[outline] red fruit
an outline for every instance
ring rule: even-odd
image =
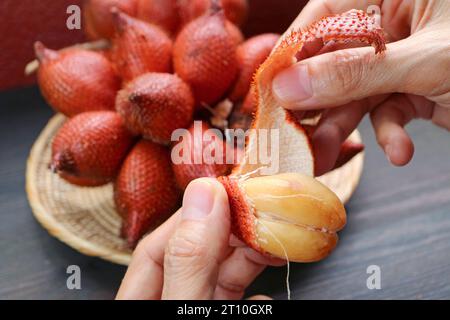
[[[179,13],[182,25],[186,24],[195,19],[207,13],[212,3],[218,0],[178,0],[178,5]],[[233,23],[237,25],[241,25],[245,20],[247,16],[248,10],[248,0],[222,0],[218,3],[223,7],[225,14],[226,18]]]
[[[239,69],[239,74],[238,79],[230,96],[231,101],[237,101],[244,98],[249,91],[253,76],[257,69],[266,59],[270,54],[279,39],[280,35],[276,34],[263,34],[261,35],[255,36],[247,40],[237,48],[237,53],[236,53]]]
[[[338,158],[335,165],[334,169],[338,168],[342,166],[348,162],[354,157],[358,154],[363,151],[365,147],[364,144],[347,139],[342,145],[341,148]]]
[[[84,186],[95,186],[104,184],[113,180],[117,173],[121,164],[133,142],[133,137],[126,128],[120,116],[116,113],[112,111],[97,111],[82,113],[68,120],[60,129],[54,139],[52,145],[52,155],[51,168],[60,174],[60,176],[72,183]]]
[[[245,97],[245,98],[241,106],[240,110],[244,113],[248,115],[251,115],[255,113],[256,111],[256,105],[254,88],[252,87],[250,87],[250,89]]]
[[[141,19],[147,22],[155,24],[166,30],[169,34],[173,34],[177,31],[179,24],[179,19],[177,9],[177,0],[137,0],[137,18]]]
[[[226,20],[222,10],[218,10],[195,20],[188,24],[179,34],[174,45],[174,68],[177,74],[191,86],[198,104],[204,103],[212,105],[220,99],[229,88],[234,80],[237,73],[236,50],[236,41],[226,28]]]
[[[179,187],[184,190],[192,180],[202,177],[217,177],[227,174],[231,168],[231,164],[227,164],[227,151],[233,155],[233,151],[222,139],[217,133],[212,130],[205,133],[212,128],[206,122],[196,121],[189,129],[186,133],[181,136],[181,140],[172,148],[172,166]],[[175,163],[175,157],[180,160],[179,162]],[[215,152],[221,152],[221,155]],[[183,159],[183,163],[178,163],[182,161]]]
[[[113,39],[112,60],[116,69],[125,81],[128,81],[147,72],[171,72],[171,67],[172,41],[163,30],[158,27],[131,17],[126,14],[114,10],[113,12],[116,30],[116,34]]]
[[[133,132],[144,136],[158,143],[166,144],[170,143],[172,133],[175,129],[188,127],[192,123],[194,104],[194,99],[191,91],[188,85],[175,75],[160,73],[147,73],[129,82],[125,88],[118,92],[116,103],[116,109],[122,115],[128,128]]]
[[[170,158],[169,151],[163,146],[144,140],[140,140],[131,151],[125,160],[115,183],[114,197],[117,208],[120,214],[123,218],[122,235],[127,241],[130,247],[134,247],[142,236],[156,223],[174,212],[177,209],[180,192],[177,188],[170,164]]]
[[[36,42],[35,47],[36,55],[40,63],[38,71],[38,83],[43,96],[53,108],[69,117],[85,111],[104,110],[110,110],[114,109],[114,103],[117,90],[120,88],[120,80],[116,75],[111,64],[105,56],[101,53],[75,48],[64,50],[59,52],[48,49],[41,42]]]
[[[91,39],[104,38],[111,39],[114,34],[114,27],[111,13],[111,9],[115,7],[121,11],[132,16],[136,16],[136,0],[86,0],[83,8],[85,20],[84,26],[86,35]]]

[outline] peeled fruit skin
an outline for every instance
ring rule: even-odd
[[[120,80],[116,75],[110,62],[102,53],[76,48],[64,50],[59,52],[44,47],[42,43],[38,42],[35,45],[36,55],[40,63],[37,75],[40,89],[42,94],[48,103],[56,110],[70,117],[85,111],[104,110],[113,110],[116,93],[120,87]]]
[[[187,23],[207,13],[210,7],[212,2],[217,1],[223,7],[225,14],[226,18],[234,24],[238,25],[242,25],[246,18],[248,13],[248,0],[220,0],[222,1],[214,0],[178,0],[178,8],[180,15],[182,25]]]
[[[164,31],[155,25],[144,22],[117,11],[113,11],[116,33],[112,42],[112,58],[113,64],[124,81],[128,81],[147,72],[170,72],[172,67],[172,41]]]
[[[153,226],[160,221],[166,218],[177,209],[180,192],[177,188],[170,164],[170,157],[169,150],[163,146],[154,143],[150,141],[141,140],[133,148],[125,160],[115,183],[114,192],[114,198],[117,209],[123,219],[122,236],[127,240],[129,247],[134,248],[142,236]]]
[[[191,86],[198,106],[204,103],[212,105],[220,99],[230,87],[235,78],[237,73],[236,50],[237,44],[226,28],[226,20],[222,10],[203,16],[193,21],[184,27],[175,40],[173,58],[175,72],[185,81]]]
[[[229,197],[233,232],[251,247],[260,252],[297,262],[309,262],[321,260],[331,252],[336,245],[338,239],[337,232],[343,228],[346,222],[346,214],[343,205],[334,193],[314,178],[298,173],[287,173],[271,176],[264,176],[246,179],[239,179],[235,177],[222,177],[218,180],[224,185]]]
[[[95,111],[80,114],[70,119],[60,128],[53,141],[52,146],[52,158],[50,167],[62,177],[71,183],[84,186],[98,186],[109,182],[113,180],[118,172],[122,162],[134,141],[132,134],[127,130],[121,118],[116,112],[110,111]]]
[[[237,48],[237,58],[239,69],[239,74],[238,79],[230,96],[232,101],[243,99],[249,90],[254,75],[258,67],[264,62],[271,52],[281,35],[268,33],[269,34],[262,34],[248,39]]]
[[[86,0],[83,7],[85,21],[84,26],[86,35],[92,40],[103,38],[111,39],[114,34],[114,29],[113,18],[111,14],[111,9],[116,8],[119,10],[132,16],[136,16],[136,0]]]
[[[159,26],[165,30],[170,34],[175,33],[178,28],[179,24],[179,19],[177,9],[177,0],[137,0],[137,18],[145,21],[151,23],[155,24]]]
[[[134,133],[143,135],[144,137],[161,144],[170,144],[172,132],[176,129],[189,127],[193,118],[194,102],[194,98],[188,85],[177,76],[165,73],[147,73],[138,77],[131,81],[118,93],[116,101],[116,109],[123,118],[127,127]]]
[[[228,146],[222,139],[223,138],[217,136],[213,141],[207,141],[204,137],[204,132],[212,128],[205,122],[200,123],[196,121],[189,129],[187,134],[183,135],[180,141],[174,147],[180,146],[183,148],[179,155],[182,157],[185,151],[189,154],[190,163],[186,163],[176,164],[172,162],[172,167],[179,187],[184,190],[190,182],[198,178],[205,177],[218,177],[227,174],[231,168],[231,164],[226,164],[226,154]],[[205,163],[202,157],[206,149],[213,146],[217,150],[221,149],[223,153],[223,163]],[[202,160],[201,163],[195,163],[194,160],[198,157]]]

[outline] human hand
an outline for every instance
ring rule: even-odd
[[[317,129],[311,139],[318,159],[316,171],[319,175],[329,171],[335,164],[341,144],[357,126],[365,115],[369,112],[378,142],[393,165],[406,165],[412,158],[414,151],[413,143],[403,127],[414,118],[428,119],[440,127],[450,129],[450,1],[406,1],[396,0],[388,1],[374,0],[370,1],[350,0],[337,1],[313,0],[302,11],[291,27],[297,29],[306,27],[314,21],[326,15],[344,12],[353,8],[365,10],[371,5],[378,5],[381,9],[381,23],[389,43],[383,58],[376,57],[370,47],[348,49],[336,51],[305,59],[277,75],[273,82],[273,91],[282,106],[288,109],[299,111],[325,109]]]
[[[203,178],[190,183],[185,192],[182,208],[163,224],[140,242],[135,251],[116,298],[123,299],[242,299],[246,288],[267,265],[282,266],[285,261],[264,256],[249,248],[230,234],[230,223],[228,199],[226,192],[221,184],[216,179]],[[253,299],[263,299],[268,297],[258,296]]]

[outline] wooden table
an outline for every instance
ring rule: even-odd
[[[367,147],[365,169],[360,186],[348,206],[348,224],[343,232],[337,249],[327,260],[318,263],[291,265],[291,287],[294,299],[413,299],[450,298],[450,135],[446,131],[438,129],[426,122],[416,122],[408,128],[416,144],[416,155],[411,164],[403,169],[390,166],[374,140],[370,124],[366,119],[360,128]],[[0,298],[47,299],[113,299],[126,268],[95,258],[84,256],[50,236],[35,220],[28,205],[24,189],[24,175],[27,156],[33,142],[52,114],[35,87],[0,93]],[[285,268],[268,268],[248,290],[248,294],[264,293],[277,298],[285,298]],[[66,268],[70,265],[78,265],[81,269],[81,290],[68,290],[66,286]],[[381,290],[369,290],[366,285],[367,274],[366,270],[369,265],[378,265],[381,269]]]

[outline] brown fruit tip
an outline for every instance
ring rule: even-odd
[[[211,0],[210,2],[210,6],[209,11],[211,15],[220,14],[218,15],[223,15],[224,18],[225,16],[225,15],[222,4],[221,5],[221,0]]]
[[[44,61],[56,58],[58,56],[58,52],[54,50],[52,50],[46,47],[42,42],[38,41],[37,40],[34,44],[34,49],[36,57],[39,62],[44,62]]]
[[[53,158],[51,163],[50,166],[49,166],[52,172],[57,173],[62,171],[71,173],[73,172],[75,168],[75,164],[72,157],[69,153],[65,152],[58,152]]]
[[[123,33],[125,29],[129,23],[130,16],[129,16],[118,8],[114,6],[110,10],[111,13],[113,18],[113,22],[115,30],[119,33]]]

